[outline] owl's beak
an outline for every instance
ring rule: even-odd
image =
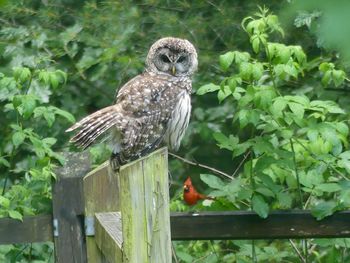
[[[172,74],[175,75],[176,73],[176,69],[174,65],[172,67]]]

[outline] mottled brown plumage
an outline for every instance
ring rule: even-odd
[[[70,141],[81,147],[85,148],[92,144],[97,138],[109,131],[111,132],[111,140],[113,151],[111,162],[114,169],[127,162],[143,156],[158,147],[164,141],[172,149],[177,150],[188,124],[191,110],[190,97],[192,88],[190,78],[197,68],[197,54],[192,44],[186,40],[174,38],[163,38],[153,44],[147,56],[145,72],[132,79],[123,86],[116,95],[115,104],[100,110],[86,117],[72,126],[67,131],[78,130],[77,134]]]

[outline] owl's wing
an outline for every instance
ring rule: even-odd
[[[94,141],[113,127],[114,132],[112,141],[115,150],[114,154],[121,156],[121,159],[126,161],[144,155],[159,145],[163,138],[177,101],[177,95],[184,89],[163,78],[159,78],[145,73],[134,78],[123,86],[118,93],[115,104],[100,110],[84,118],[67,130],[69,132],[74,130],[78,131],[70,141],[83,148],[88,148]]]
[[[160,144],[165,134],[168,124],[177,101],[177,95],[181,92],[180,88],[165,79],[159,78],[148,74],[144,74],[133,79],[121,88],[116,99],[116,105],[120,105],[125,115],[125,121],[121,128],[121,150],[120,154],[126,159],[143,156]]]

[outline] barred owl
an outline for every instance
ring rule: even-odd
[[[179,146],[189,122],[191,107],[190,95],[192,90],[191,77],[197,68],[197,54],[195,48],[189,41],[177,38],[167,37],[156,41],[151,47],[147,56],[145,71],[122,86],[116,95],[114,105],[102,109],[84,118],[66,131],[78,130],[76,134],[70,141],[85,149],[106,132],[110,132],[112,148],[111,165],[116,170],[122,165],[145,155],[165,143],[170,149],[177,150]]]

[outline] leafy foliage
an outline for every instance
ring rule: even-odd
[[[1,128],[0,155],[0,217],[10,217],[21,220],[23,216],[51,212],[51,182],[54,178],[54,167],[64,162],[59,152],[68,150],[68,137],[63,131],[75,120],[111,103],[116,89],[132,77],[141,72],[148,46],[160,37],[172,35],[190,39],[199,50],[200,68],[194,79],[196,94],[193,98],[193,115],[180,155],[190,158],[235,175],[235,180],[226,181],[199,168],[185,165],[177,160],[170,159],[172,182],[172,210],[183,211],[191,210],[181,200],[181,183],[189,174],[199,189],[217,198],[213,201],[197,205],[194,209],[217,210],[231,210],[252,209],[265,218],[272,209],[309,208],[318,220],[350,206],[348,175],[350,170],[349,125],[350,96],[346,96],[348,84],[345,45],[335,45],[325,30],[326,20],[327,10],[322,3],[320,12],[313,7],[316,2],[298,9],[304,9],[295,19],[295,26],[283,31],[277,16],[262,8],[254,15],[244,18],[255,10],[258,1],[165,1],[161,0],[120,2],[112,1],[40,1],[0,1],[0,104],[4,111],[0,118]],[[178,260],[182,262],[234,262],[295,261],[299,260],[292,245],[285,241],[192,241],[174,243]],[[49,262],[53,260],[53,244],[0,245],[0,262]],[[309,241],[308,245],[311,261],[348,261],[347,239]],[[109,153],[105,145],[99,143],[90,150],[95,164],[103,162]],[[291,5],[269,1],[270,8],[276,11]],[[338,43],[345,38],[335,31]],[[298,241],[295,246],[301,251],[304,244]],[[318,46],[309,31],[317,36]]]
[[[336,211],[347,207],[340,198],[342,191],[348,191],[340,186],[348,181],[347,168],[343,165],[339,165],[347,154],[349,147],[347,139],[349,135],[348,116],[335,101],[311,99],[303,94],[291,95],[284,87],[288,82],[301,79],[307,83],[307,57],[301,46],[289,45],[269,41],[269,36],[275,32],[283,37],[283,31],[276,16],[268,13],[267,9],[262,8],[254,17],[248,17],[243,20],[242,26],[249,36],[253,52],[252,56],[248,52],[232,51],[220,56],[220,67],[230,75],[223,78],[219,85],[211,84],[205,85],[198,89],[197,95],[203,95],[209,92],[217,92],[219,102],[229,100],[236,112],[232,117],[233,124],[245,135],[241,136],[234,133],[227,135],[220,132],[212,134],[219,147],[232,152],[232,158],[238,158],[246,153],[251,159],[246,162],[240,179],[246,179],[242,186],[249,189],[250,194],[240,201],[251,202],[251,206],[261,217],[267,217],[269,208],[314,208],[314,214],[320,219]],[[346,77],[344,71],[335,68],[333,63],[320,61],[319,66],[313,65],[320,70],[322,84],[339,86],[343,85]],[[204,180],[211,188],[213,183]],[[333,203],[324,203],[324,200],[332,200]],[[322,208],[326,209],[328,213],[322,213]]]
[[[214,202],[201,204],[207,209],[219,210],[228,208],[233,210],[252,209],[261,217],[266,218],[271,209],[310,209],[318,221],[342,209],[350,209],[345,197],[349,192],[349,170],[347,166],[349,127],[349,113],[333,100],[318,99],[317,90],[331,87],[344,88],[347,78],[345,71],[336,67],[328,58],[314,59],[309,62],[306,53],[300,45],[288,45],[276,41],[278,35],[283,38],[284,32],[276,16],[268,12],[267,8],[260,8],[259,12],[244,19],[242,23],[243,30],[247,33],[251,44],[251,49],[247,51],[229,51],[219,57],[219,62],[222,72],[219,84],[212,83],[201,86],[197,91],[197,96],[207,96],[215,92],[219,103],[228,103],[233,112],[224,118],[231,120],[232,126],[225,132],[221,131],[213,133],[217,146],[224,151],[230,151],[233,162],[243,164],[239,174],[235,173],[236,178],[227,182],[213,175],[203,174],[199,177],[211,190],[208,194],[217,198]],[[232,254],[228,253],[223,257],[217,255],[214,251],[221,251],[213,246],[205,262],[218,262],[219,258],[228,258],[232,261],[245,261],[247,256],[258,262],[266,260],[279,262],[293,258],[293,253],[283,245],[282,253],[275,246],[261,247],[262,243],[257,246],[243,242]],[[179,257],[186,262],[193,260],[179,243]],[[290,87],[293,82],[300,84],[299,88]],[[309,252],[304,252],[305,257],[314,258]],[[303,86],[310,87],[306,91]]]

